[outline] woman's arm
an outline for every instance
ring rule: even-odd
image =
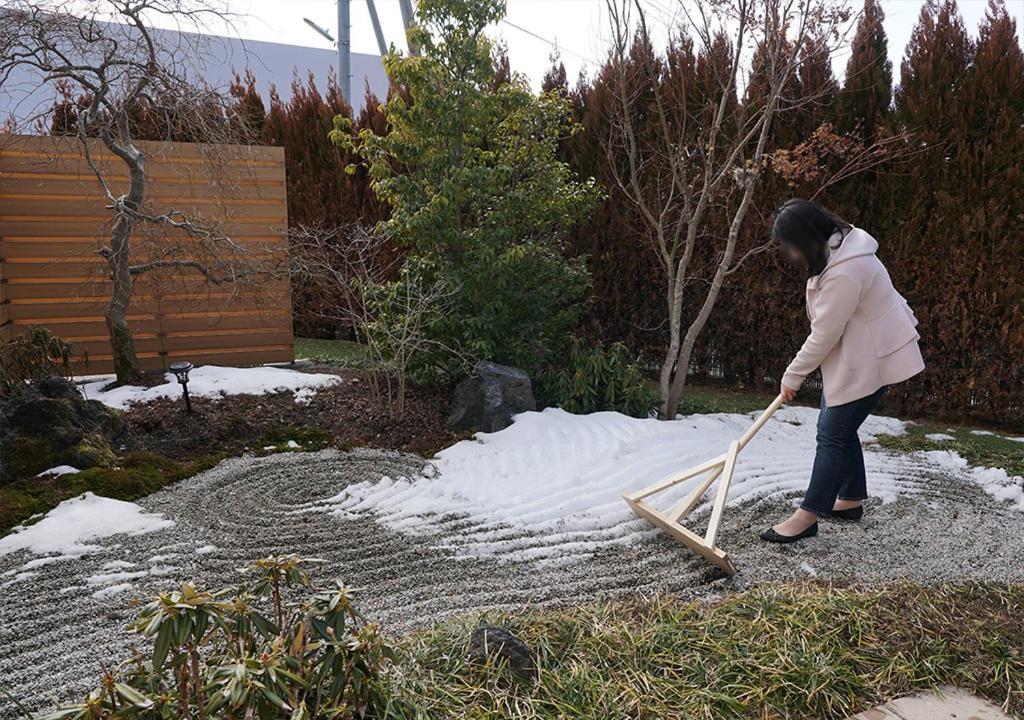
[[[815,317],[811,324],[811,331],[800,350],[788,367],[782,379],[782,385],[795,393],[808,375],[816,369],[836,345],[842,336],[848,321],[858,307],[862,288],[857,281],[846,275],[839,274],[826,279],[819,285],[815,305]]]

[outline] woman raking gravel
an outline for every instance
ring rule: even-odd
[[[819,516],[859,521],[864,512],[862,501],[867,498],[867,485],[858,429],[891,385],[907,380],[925,369],[918,343],[917,321],[906,300],[897,292],[886,269],[877,256],[878,243],[871,235],[808,201],[793,198],[777,210],[772,235],[783,258],[806,274],[806,310],[811,323],[810,333],[783,376],[780,391],[785,402],[791,401],[808,375],[820,367],[824,389],[817,424],[817,446],[810,481],[802,503],[789,518],[760,534],[766,542],[791,543],[817,534]]]

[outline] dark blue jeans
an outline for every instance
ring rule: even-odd
[[[871,395],[839,406],[828,406],[823,395],[817,424],[817,448],[810,482],[800,507],[824,517],[830,517],[837,498],[845,500],[864,500],[867,496],[866,477],[862,450],[858,434],[859,427],[874,409],[887,390],[885,386]]]

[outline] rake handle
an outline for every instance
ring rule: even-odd
[[[766,423],[771,416],[784,404],[783,396],[779,394],[772,403],[768,406],[743,435],[738,442],[741,451],[746,445]]]

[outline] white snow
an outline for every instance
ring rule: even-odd
[[[60,465],[40,472],[36,477],[41,478],[47,476],[59,476],[67,474],[71,474],[80,473],[79,469],[69,465]]]
[[[172,526],[174,522],[159,514],[147,513],[137,504],[101,497],[88,492],[82,495],[62,502],[37,523],[27,526],[19,526],[9,535],[0,540],[0,557],[23,549],[37,555],[51,555],[58,554],[63,557],[75,557],[99,551],[102,547],[88,542],[120,534],[139,535]]]
[[[925,438],[930,441],[937,442],[941,442],[952,441],[956,439],[954,436],[944,433],[930,433],[925,435]]]
[[[286,447],[290,449],[296,449],[301,447],[301,445],[297,442],[293,440],[288,440],[286,444]]]
[[[134,586],[130,583],[122,583],[102,588],[92,593],[92,597],[100,599],[132,590]]]
[[[104,564],[102,569],[107,570],[120,570],[135,567],[135,563],[119,560],[115,560]]]
[[[998,500],[1009,503],[1018,510],[1024,511],[1024,478],[1009,475],[1004,469],[970,466],[966,460],[957,453],[945,450],[919,451],[913,455],[926,459],[936,466],[950,472],[966,477],[978,485],[987,493]]]
[[[236,368],[208,365],[194,368],[189,375],[188,389],[191,397],[218,398],[229,395],[244,394],[256,395],[288,391],[296,393],[296,402],[308,402],[317,389],[340,383],[342,379],[336,375],[305,373],[286,368],[268,367]],[[122,410],[126,409],[133,403],[146,402],[162,398],[181,398],[182,392],[181,387],[172,373],[166,373],[164,384],[148,388],[130,385],[103,391],[109,380],[101,380],[85,384],[80,387],[87,398],[96,399],[111,407]]]
[[[195,553],[201,555],[209,554],[217,551],[219,549],[214,545],[204,545],[196,548]]]
[[[385,478],[350,485],[332,498],[300,508],[297,512],[329,511],[344,517],[371,515],[386,526],[452,549],[458,557],[497,556],[552,565],[588,556],[601,547],[629,543],[658,532],[632,515],[622,498],[623,492],[640,489],[720,454],[752,423],[754,415],[727,414],[686,416],[670,422],[631,418],[612,412],[577,415],[551,408],[517,415],[511,427],[494,434],[482,433],[442,451],[418,478]],[[740,454],[727,500],[730,506],[766,498],[797,501],[806,487],[815,454],[817,410],[797,407],[781,409]],[[972,468],[955,452],[940,451],[894,454],[869,445],[864,449],[870,494],[885,502],[920,491],[937,474],[960,476],[979,485],[989,494],[1024,510],[1024,480],[998,469]],[[906,432],[903,421],[872,415],[861,428],[861,439]],[[698,483],[697,477],[647,500],[657,508],[668,509]],[[698,526],[708,513],[716,484],[693,515]]]
[[[551,408],[518,415],[511,427],[494,434],[483,433],[438,453],[434,468],[418,478],[383,478],[351,485],[336,496],[303,510],[328,509],[344,517],[372,513],[385,525],[411,535],[428,535],[446,530],[444,541],[460,556],[498,555],[538,561],[567,554],[584,556],[603,546],[628,543],[656,532],[648,524],[635,518],[623,501],[622,492],[641,488],[718,455],[752,423],[753,416],[736,414],[694,415],[668,422],[633,418],[611,412],[577,415]],[[804,491],[814,458],[816,409],[783,408],[741,453],[728,497],[731,504],[769,497],[785,497]],[[871,478],[871,493],[886,502],[915,491],[925,478],[914,466],[922,462],[870,450],[864,458]],[[865,423],[861,437],[902,433],[906,426],[899,420],[872,416]],[[700,480],[696,477],[650,500],[662,508],[681,498]],[[707,495],[697,514],[706,513],[712,495]]]
[[[985,430],[970,430],[971,434],[982,436],[991,436],[996,434],[992,432]]]

